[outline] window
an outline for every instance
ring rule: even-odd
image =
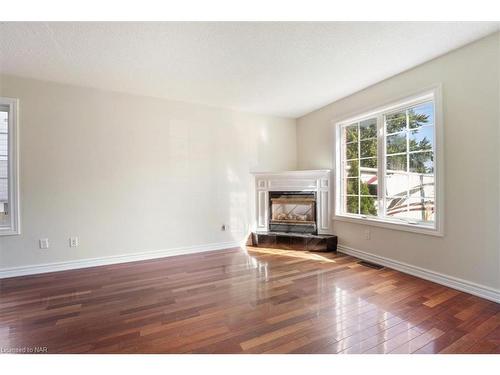
[[[19,208],[17,170],[18,170],[17,161],[17,100],[13,99],[0,97],[0,235],[19,234]]]
[[[337,174],[336,172],[335,207],[336,220],[362,221],[381,226],[440,235],[442,228],[438,189],[441,185],[438,173],[437,141],[441,141],[438,130],[441,125],[437,117],[438,88],[420,95],[406,99],[336,124],[337,143],[336,154]]]

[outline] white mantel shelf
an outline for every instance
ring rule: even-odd
[[[291,171],[269,172],[251,172],[254,178],[255,202],[255,210],[253,230],[257,232],[267,232],[269,219],[269,191],[311,191],[316,192],[317,206],[317,211],[316,209],[318,234],[331,234],[330,206],[331,204],[331,170],[303,170]]]
[[[281,176],[300,175],[307,176],[311,175],[326,174],[330,174],[331,170],[327,169],[322,169],[320,170],[298,170],[288,171],[266,172],[251,172],[252,175],[257,176]]]

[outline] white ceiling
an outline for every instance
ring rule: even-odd
[[[7,74],[211,105],[258,113],[292,117],[298,117],[329,103],[498,30],[497,22],[469,23],[391,23],[347,22],[224,23],[220,22],[210,23],[32,23],[0,23],[0,71]]]

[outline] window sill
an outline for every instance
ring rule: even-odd
[[[7,236],[20,235],[20,230],[17,228],[3,227],[5,228],[0,228],[0,236]]]
[[[416,224],[402,223],[367,217],[362,218],[358,217],[343,215],[335,215],[333,218],[334,221],[341,221],[384,228],[387,229],[403,231],[416,233],[439,237],[444,237],[442,230],[431,228],[427,226]]]

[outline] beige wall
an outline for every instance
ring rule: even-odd
[[[0,75],[0,96],[20,98],[20,146],[21,236],[0,237],[1,267],[23,266],[71,260],[241,240],[248,229],[250,205],[250,171],[296,169],[296,137],[295,120],[261,116],[171,101],[115,93]],[[40,250],[37,243],[39,238],[50,238],[49,250]],[[69,248],[70,235],[80,236],[80,247]],[[229,224],[229,231],[223,232],[220,228],[223,223]]]
[[[334,230],[339,236],[340,243],[349,247],[494,288],[500,288],[499,199],[499,162],[500,158],[499,129],[499,35],[495,34],[333,103],[297,120],[298,163],[300,169],[332,168],[333,148],[333,137],[331,120],[401,97],[436,83],[443,83],[445,192],[445,234],[443,238],[372,227],[370,240],[364,240],[364,225],[335,221]]]
[[[364,240],[364,225],[335,221],[334,229],[343,245],[494,288],[500,288],[499,221],[500,202],[499,85],[499,38],[496,34],[361,91],[298,119],[296,127],[294,120],[260,116],[177,102],[108,92],[0,75],[0,95],[20,98],[21,236],[0,237],[0,267],[13,267],[239,240],[247,232],[251,206],[249,171],[295,169],[298,165],[300,169],[332,168],[333,145],[331,120],[408,94],[435,83],[442,83],[445,127],[445,234],[442,238],[372,227],[370,240]],[[47,250],[38,250],[38,238],[50,238],[51,247]],[[79,235],[79,248],[68,248],[69,235]],[[222,223],[229,224],[229,232],[219,231]]]

